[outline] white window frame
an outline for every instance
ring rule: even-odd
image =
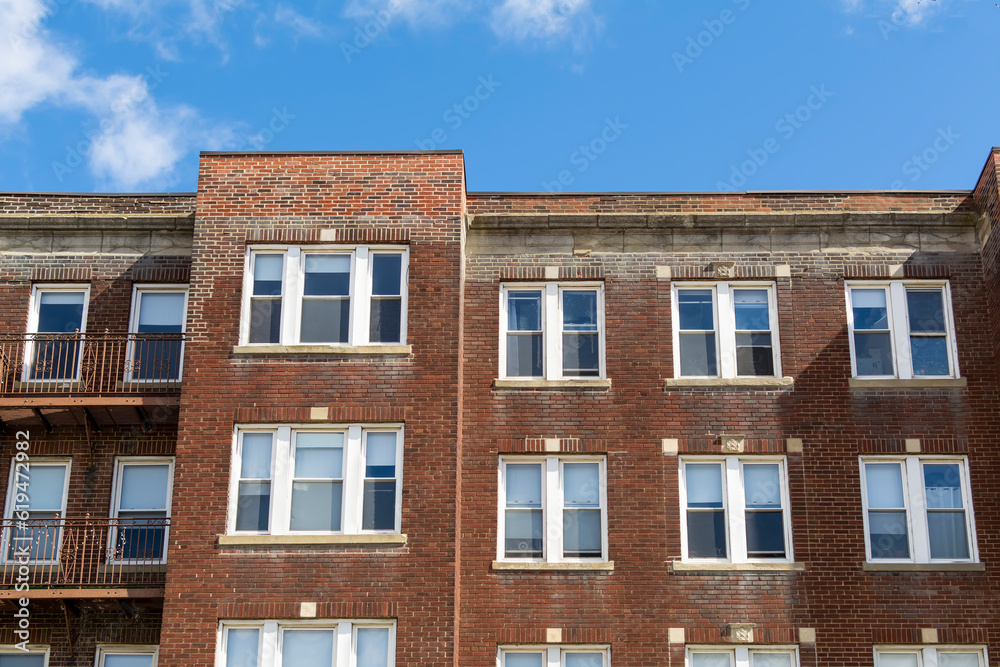
[[[394,667],[396,651],[396,621],[380,619],[366,620],[332,620],[318,619],[313,621],[255,620],[224,620],[219,623],[217,633],[216,667],[226,667],[229,629],[256,629],[260,631],[258,653],[259,667],[294,667],[281,665],[281,636],[284,630],[315,629],[331,630],[334,634],[334,665],[341,666],[356,667],[356,652],[357,630],[361,628],[389,628],[388,653],[388,667]]]
[[[902,653],[915,655],[918,659],[918,667],[939,667],[938,653],[965,653],[978,655],[980,667],[989,667],[988,652],[986,646],[968,645],[936,645],[932,647],[926,646],[902,645],[873,646],[873,658],[875,667],[881,667],[879,658],[881,653]]]
[[[782,377],[779,328],[776,298],[776,286],[774,282],[747,281],[725,282],[691,282],[684,281],[671,283],[671,310],[674,378],[753,378]],[[679,308],[678,291],[709,288],[712,292],[715,331],[716,355],[718,366],[718,374],[713,376],[681,375],[681,364]],[[737,355],[734,302],[732,291],[736,289],[765,289],[768,296],[768,314],[770,327],[774,372],[773,376],[739,375],[737,371]]]
[[[16,474],[19,466],[28,465],[28,472],[29,476],[31,467],[64,465],[66,469],[62,497],[61,507],[59,511],[60,526],[64,524],[68,499],[68,492],[70,480],[72,459],[63,457],[49,458],[37,457],[23,463],[17,462],[15,458],[11,459],[4,513],[4,519],[13,520],[15,515],[16,496],[18,492]],[[3,537],[0,543],[0,562],[5,563],[17,562],[9,557],[10,551],[10,541],[16,529],[12,528],[3,532]],[[61,541],[52,559],[32,560],[29,563],[41,563],[58,562],[60,555],[59,548]]]
[[[185,334],[188,308],[189,290],[188,285],[184,284],[134,284],[133,289],[129,325],[129,334],[137,334],[141,297],[145,293],[182,293],[184,297],[183,314],[181,324],[181,334]],[[133,378],[132,366],[129,364],[125,373],[125,383],[161,383],[165,380],[149,379],[137,379]],[[180,348],[180,354],[177,378],[166,380],[174,383],[182,380],[185,342],[182,337]],[[126,359],[130,361],[134,359],[135,339],[130,335],[126,347]]]
[[[606,379],[606,340],[604,282],[543,282],[505,283],[501,285],[499,308],[500,312],[499,377],[503,379],[539,380],[550,381],[568,380],[581,381]],[[565,376],[563,372],[563,314],[562,300],[563,294],[568,291],[596,291],[597,297],[597,332],[599,344],[599,371],[597,376]],[[508,296],[510,292],[521,292],[531,290],[541,291],[541,319],[543,355],[542,366],[543,376],[507,376]]]
[[[754,653],[785,653],[793,656],[792,667],[797,667],[800,663],[798,646],[792,645],[753,645],[732,647],[719,645],[698,645],[686,647],[685,656],[685,667],[689,667],[692,663],[691,655],[698,653],[726,653],[730,655],[730,667],[753,667],[752,657]]]
[[[867,563],[917,563],[922,564],[979,563],[978,544],[970,480],[968,456],[930,455],[896,456],[866,456],[859,456],[864,539]],[[966,521],[966,530],[970,559],[931,559],[923,473],[923,463],[957,464],[960,469],[962,492]],[[866,474],[865,463],[896,463],[902,466],[902,481],[906,520],[911,557],[907,559],[873,559],[870,538]]]
[[[235,429],[230,485],[227,528],[227,535],[312,535],[349,534],[401,534],[403,475],[404,424],[390,424],[371,424],[324,424],[238,425]],[[294,455],[293,438],[296,432],[338,432],[344,434],[344,450],[341,531],[291,531],[289,527],[294,469]],[[373,432],[391,432],[397,434],[396,458],[396,489],[395,528],[391,530],[363,530],[363,500],[365,473],[365,447],[367,434]],[[269,519],[270,531],[236,531],[236,524],[243,435],[247,433],[272,433],[271,484]]]
[[[607,484],[607,460],[605,456],[580,455],[530,456],[504,455],[499,458],[498,475],[498,531],[497,560],[503,562],[528,563],[536,562],[553,563],[596,563],[609,561]],[[568,558],[563,556],[563,467],[565,463],[599,463],[602,543],[602,558]],[[543,555],[542,559],[512,558],[505,556],[506,472],[506,464],[540,464],[543,470],[541,475]]]
[[[111,556],[114,552],[111,540],[115,539],[115,530],[108,530],[109,545],[108,546],[109,562],[141,564],[160,563],[166,563],[168,549],[170,528],[169,523],[171,512],[175,461],[175,457],[141,456],[116,457],[113,479],[110,512],[110,518],[119,519],[123,474],[123,470],[126,465],[168,465],[168,475],[165,524],[163,539],[163,553],[160,559],[134,559],[114,560]]]
[[[25,344],[22,373],[22,382],[38,381],[40,380],[32,380],[31,366],[34,349],[30,334],[38,334],[39,312],[41,301],[41,293],[48,292],[84,292],[80,334],[81,342],[85,337],[89,313],[90,291],[90,283],[40,283],[32,285],[29,303],[29,308],[27,324],[27,333],[29,337]],[[73,378],[61,379],[52,381],[74,382],[79,380],[83,357],[82,343],[77,364]]]
[[[959,370],[955,327],[950,282],[946,280],[897,280],[893,281],[845,281],[845,295],[847,306],[848,336],[850,348],[852,377],[863,379],[936,379],[961,377]],[[906,288],[940,289],[943,295],[946,333],[945,337],[950,371],[948,375],[914,375],[910,345],[910,330],[906,297]],[[894,370],[893,374],[871,375],[858,375],[855,347],[855,332],[852,296],[852,289],[882,289],[886,291],[886,298],[889,333]]]
[[[788,487],[788,468],[786,456],[689,456],[679,457],[682,562],[749,563],[794,563],[790,498]],[[721,464],[723,475],[723,509],[726,532],[728,558],[693,558],[688,555],[687,494],[686,463],[703,464]],[[746,504],[743,477],[743,464],[768,464],[778,464],[786,557],[782,558],[750,558],[747,554],[747,544],[745,518]]]
[[[50,645],[28,645],[28,651],[26,652],[13,645],[4,645],[0,647],[0,655],[15,655],[19,656],[43,654],[43,667],[48,667],[50,656]]]
[[[156,667],[158,663],[158,645],[139,645],[117,644],[98,644],[96,650],[95,663],[95,667],[105,667],[105,658],[109,655],[148,655],[152,657],[152,667]]]
[[[499,646],[496,655],[496,667],[505,667],[505,655],[513,653],[543,653],[543,667],[565,667],[565,657],[567,653],[603,653],[603,667],[610,667],[611,653],[611,647],[606,644],[593,645],[579,644],[561,644],[559,645],[511,645]]]
[[[400,245],[255,245],[247,247],[245,260],[240,335],[240,345],[327,345],[344,347],[365,345],[382,346],[405,345],[407,340],[409,261],[409,247]],[[348,342],[300,343],[301,314],[306,254],[334,254],[349,255],[351,260],[350,281],[350,310],[349,337]],[[253,260],[256,254],[283,255],[280,334],[278,343],[249,343],[252,289],[253,287]],[[370,342],[370,307],[372,296],[372,271],[371,254],[401,254],[401,285],[400,342]],[[364,280],[357,279],[361,275],[365,276]]]

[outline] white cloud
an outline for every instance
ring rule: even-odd
[[[902,21],[910,25],[920,24],[931,10],[933,0],[898,0],[892,14],[893,21],[898,22]]]
[[[349,0],[345,12],[347,16],[358,19],[368,18],[379,12],[387,12],[391,15],[401,17],[412,25],[433,24],[441,24],[453,22],[480,6],[485,4],[485,0]]]
[[[932,14],[941,11],[946,0],[867,0],[840,0],[845,11],[853,13],[864,11],[885,12],[891,12],[891,17],[894,24],[901,26],[907,25],[914,26],[921,24]]]
[[[76,60],[42,24],[48,13],[44,0],[0,0],[0,35],[9,35],[9,40],[0,39],[0,126],[10,127],[23,122],[26,113],[44,103],[86,113],[91,118],[69,149],[73,152],[53,163],[56,175],[61,177],[85,159],[89,169],[100,181],[114,188],[134,189],[173,182],[175,166],[192,148],[218,146],[232,138],[232,130],[224,125],[212,127],[191,108],[185,106],[161,107],[151,95],[151,90],[170,75],[156,67],[140,75],[113,74],[104,78],[80,74]]]
[[[295,11],[295,9],[287,5],[279,4],[275,10],[274,19],[277,23],[287,26],[292,30],[296,38],[317,38],[322,36],[325,31],[323,26],[317,21],[308,18]]]

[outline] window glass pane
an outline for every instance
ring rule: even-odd
[[[326,343],[345,343],[349,341],[350,299],[303,299],[301,306],[300,342],[307,343],[313,342]]]
[[[137,325],[137,332],[162,333],[181,332],[184,315],[184,305],[185,297],[184,293],[168,292],[139,292],[139,313]]]
[[[281,299],[253,299],[251,303],[249,343],[278,343],[280,339],[281,309]]]
[[[292,492],[290,530],[297,531],[339,531],[341,527],[342,499],[342,482],[294,482]]]
[[[745,499],[747,507],[762,508],[781,508],[779,464],[745,464],[743,468],[743,477],[745,493]]]
[[[966,530],[965,511],[951,512],[941,512],[928,512],[927,517],[931,559],[963,560],[969,558],[969,550]]]
[[[66,465],[32,465],[29,470],[29,474],[27,490],[29,511],[44,510],[56,512],[61,511],[65,481]]]
[[[508,506],[541,507],[541,464],[506,464],[506,500]]]
[[[713,332],[704,334],[683,334],[679,336],[681,376],[718,376],[718,370],[716,356],[715,336]]]
[[[541,558],[543,554],[543,547],[542,510],[538,509],[528,510],[512,510],[508,509],[505,514],[505,556],[513,558]]]
[[[310,432],[300,431],[295,434],[295,470],[294,474],[295,478],[324,479],[342,479],[343,451],[344,433],[335,432]]]
[[[396,485],[395,481],[384,482],[366,481],[364,485],[362,529],[367,530],[395,530]]]
[[[298,667],[333,667],[333,657],[334,633],[329,630],[291,630],[287,629],[282,632],[282,664]]]
[[[782,511],[747,511],[746,516],[746,535],[748,556],[755,558],[785,558],[784,528]]]
[[[735,329],[743,331],[770,331],[768,305],[768,294],[766,289],[738,289],[733,291],[735,319]]]
[[[389,648],[389,628],[382,627],[378,628],[357,628],[357,667],[387,667],[389,662],[388,656]]]
[[[751,654],[751,667],[793,667],[792,653],[778,653],[758,652],[756,651]]]
[[[600,510],[564,510],[563,515],[563,543],[564,557],[571,558],[600,558],[602,554],[602,541],[601,518]]]
[[[687,511],[688,554],[690,558],[725,558],[727,554],[726,546],[725,521],[725,514],[721,511]]]
[[[890,334],[886,333],[869,334],[856,332],[854,337],[856,365],[858,376],[881,375],[894,375],[894,370]]]
[[[866,463],[865,468],[868,507],[874,509],[888,508],[893,509],[905,507],[902,484],[901,467],[899,463]]]
[[[332,255],[306,254],[305,260],[303,295],[336,295],[345,296],[349,295],[351,257],[347,255]]]
[[[927,508],[935,509],[963,508],[963,499],[961,489],[961,473],[959,464],[940,464],[924,463],[923,468]]]
[[[44,667],[44,655],[40,654],[2,654],[0,657],[0,667]]]
[[[919,667],[918,657],[916,653],[896,653],[878,652],[878,667]]]
[[[120,510],[166,510],[167,494],[170,475],[170,468],[168,464],[145,465],[124,464],[122,468],[122,476]]]
[[[731,654],[726,652],[715,652],[711,653],[705,652],[690,653],[691,663],[691,667],[731,667]]]
[[[398,343],[401,339],[401,312],[402,302],[400,298],[372,298],[370,306],[370,324],[369,337],[371,343]]]
[[[368,432],[366,436],[366,473],[366,477],[394,477],[396,462],[396,432]]]
[[[597,331],[598,327],[597,316],[597,291],[564,290],[562,294],[563,300],[563,328],[567,331]]]
[[[371,258],[372,268],[372,295],[385,296],[401,296],[401,268],[402,254],[372,254]]]
[[[869,521],[871,553],[873,559],[905,559],[909,558],[907,526],[905,512],[869,512]]]
[[[104,667],[152,667],[153,661],[153,656],[149,654],[106,654],[104,657]]]
[[[269,527],[269,517],[271,484],[268,480],[261,482],[240,482],[238,486],[237,511],[235,530],[240,531],[266,532]]]
[[[889,329],[887,310],[886,295],[885,289],[851,289],[851,297],[855,329]]]
[[[62,332],[68,333],[83,329],[83,314],[85,291],[39,291],[38,322],[36,331],[41,332],[57,333]]]
[[[945,333],[945,324],[943,294],[941,290],[930,291],[908,290],[906,292],[910,332],[926,333]]]
[[[762,333],[760,334],[736,334],[737,374],[741,376],[774,376],[774,357],[770,333]]]
[[[698,290],[692,290],[686,289],[677,291],[678,303],[679,330],[714,330],[713,293],[712,289]]]
[[[563,375],[569,377],[579,377],[583,376],[596,377],[600,375],[599,350],[599,334],[580,334],[564,333],[563,338]]]
[[[938,651],[938,667],[980,667],[980,653],[958,652],[948,652]]]
[[[507,334],[507,377],[542,377],[543,341],[542,333],[526,335],[519,335]]]
[[[226,667],[258,667],[259,630],[255,628],[230,628],[227,632]]]
[[[601,652],[567,652],[564,654],[565,660],[565,667],[602,667],[604,654]]]
[[[241,465],[240,478],[270,479],[271,466],[272,433],[244,433],[242,438]]]
[[[722,483],[722,466],[718,463],[697,464],[687,463],[685,469],[687,500],[687,507],[704,508],[723,508]]]
[[[544,663],[543,654],[540,652],[504,652],[504,667],[543,667]]]
[[[281,295],[283,264],[284,256],[280,254],[256,254],[254,258],[254,273],[253,296]]]
[[[919,376],[945,376],[950,374],[946,337],[910,337],[913,370],[913,374]]]
[[[508,331],[541,331],[541,291],[527,291],[525,292],[508,292]]]
[[[600,506],[600,469],[598,463],[564,463],[563,467],[564,485],[564,506]]]

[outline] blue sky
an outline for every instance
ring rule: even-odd
[[[435,148],[464,149],[470,191],[618,191],[972,188],[991,146],[1000,144],[1000,95],[993,44],[1000,31],[1000,7],[986,0],[872,0],[655,2],[651,0],[91,0],[0,0],[0,191],[194,191],[199,150],[381,150]]]

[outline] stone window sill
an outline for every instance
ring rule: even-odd
[[[218,535],[218,546],[270,546],[305,545],[406,545],[408,536],[404,534],[372,534],[332,535]]]
[[[361,345],[355,346],[319,344],[304,344],[300,345],[239,345],[233,347],[232,352],[237,355],[278,355],[282,354],[295,355],[328,355],[335,356],[342,355],[346,356],[355,355],[384,355],[403,356],[412,354],[412,345]]]
[[[611,379],[594,378],[592,379],[572,379],[558,380],[528,379],[495,379],[493,385],[495,389],[547,389],[551,390],[570,389],[593,389],[606,390],[611,388]]]
[[[866,562],[863,566],[863,571],[884,572],[982,572],[986,570],[985,563],[882,563]]]
[[[864,388],[881,389],[942,388],[967,388],[967,378],[944,378],[882,379],[850,378],[849,387],[853,389]]]
[[[784,562],[721,563],[711,562],[688,562],[676,561],[670,561],[671,571],[676,572],[743,572],[747,573],[758,572],[804,572],[806,568],[805,563],[797,562],[788,563]]]
[[[749,377],[727,378],[692,378],[682,377],[680,378],[669,378],[664,381],[664,389],[695,387],[736,388],[792,388],[795,380],[791,377]]]
[[[614,561],[588,562],[575,562],[557,563],[535,562],[493,561],[492,569],[496,571],[614,571]]]

